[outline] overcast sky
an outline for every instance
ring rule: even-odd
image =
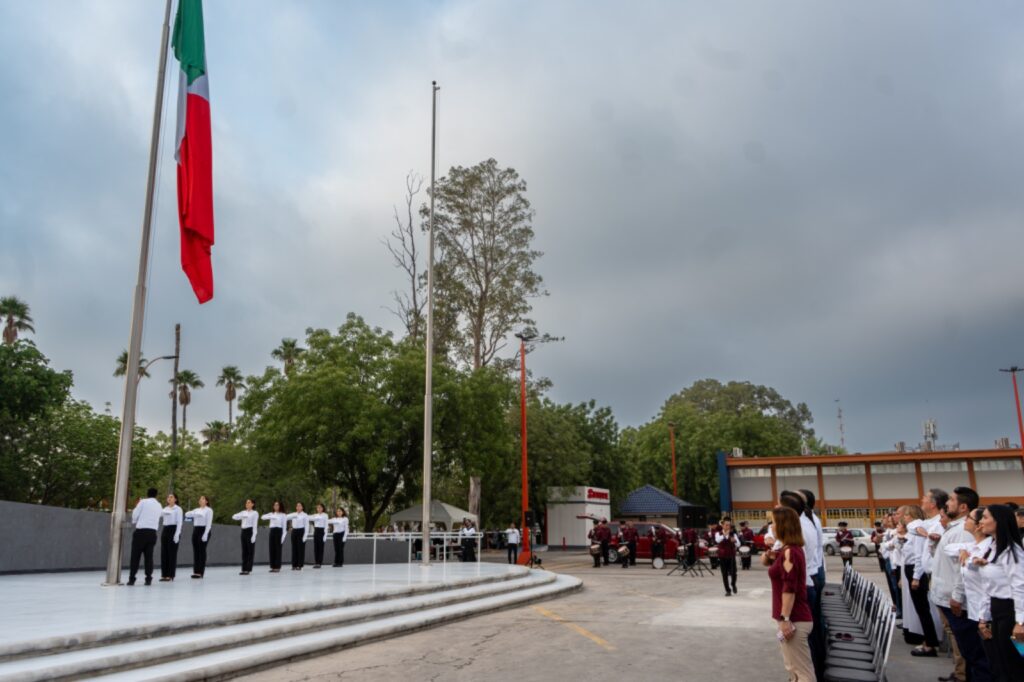
[[[440,82],[439,167],[474,164],[491,156],[521,173],[534,209],[538,267],[551,295],[534,305],[538,325],[566,342],[541,347],[528,359],[533,370],[554,380],[553,399],[612,405],[621,425],[641,424],[656,414],[667,396],[704,377],[764,383],[811,407],[819,435],[838,442],[835,398],[843,400],[848,448],[867,453],[921,440],[921,421],[936,418],[941,442],[988,448],[999,435],[1018,441],[1010,382],[997,368],[1024,362],[1021,257],[1024,249],[1024,8],[1019,3],[619,2],[288,2],[217,0],[205,4],[213,127],[216,228],[214,301],[199,307],[179,266],[172,148],[177,80],[169,77],[144,352],[149,357],[173,352],[173,324],[183,324],[183,364],[207,381],[188,412],[191,425],[228,417],[222,390],[212,387],[222,365],[260,373],[282,337],[302,337],[307,326],[336,328],[350,310],[397,332],[397,320],[384,308],[401,280],[382,245],[410,169],[429,175],[430,80]],[[76,396],[119,413],[124,383],[111,377],[115,356],[127,346],[132,290],[135,282],[163,1],[155,0],[40,1],[0,3],[0,295],[16,295],[31,304],[38,344],[57,368],[74,370]],[[140,391],[139,422],[167,430],[169,365],[162,362]]]

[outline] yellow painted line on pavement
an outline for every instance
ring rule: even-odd
[[[531,607],[540,614],[561,624],[592,641],[596,644],[609,651],[615,651],[616,647],[597,635],[576,624],[571,622],[560,616],[540,606]]]

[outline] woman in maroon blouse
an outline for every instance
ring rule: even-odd
[[[768,571],[772,586],[772,616],[776,623],[776,633],[791,682],[815,682],[816,678],[808,644],[808,637],[813,627],[812,614],[807,600],[806,581],[806,566],[800,520],[796,512],[788,507],[777,506],[772,510],[774,535],[777,549],[770,550],[763,555],[764,564],[771,566]]]

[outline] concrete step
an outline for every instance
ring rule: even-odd
[[[207,611],[203,614],[161,619],[150,617],[140,624],[136,619],[138,615],[127,618],[133,624],[122,627],[99,627],[89,630],[75,630],[52,636],[20,639],[16,635],[0,641],[0,663],[52,653],[59,653],[210,628],[375,602],[380,602],[464,587],[496,583],[524,578],[530,574],[527,568],[511,567],[519,570],[504,574],[450,578],[443,582],[410,583],[397,587],[380,588],[368,591],[358,587],[351,591],[344,591],[347,583],[343,580],[338,583],[338,596],[297,599],[296,601],[237,609],[230,608],[231,604],[226,602],[224,610]],[[154,587],[110,588],[120,590],[143,590],[139,597],[161,594],[147,592],[174,588]],[[112,609],[111,604],[101,602],[93,608]],[[155,602],[153,608],[160,609],[160,602]],[[247,603],[244,597],[237,603]],[[89,619],[80,619],[84,624]],[[219,594],[209,596],[220,598]]]
[[[38,680],[77,679],[120,671],[121,679],[147,679],[151,672],[171,667],[170,679],[182,679],[179,667],[192,671],[187,679],[204,679],[207,660],[236,667],[246,663],[254,653],[269,654],[272,660],[283,660],[295,654],[274,658],[277,653],[291,651],[298,645],[307,646],[329,635],[327,642],[333,642],[338,633],[348,633],[340,644],[324,644],[329,648],[362,641],[371,633],[370,638],[386,637],[389,626],[400,632],[429,625],[417,624],[423,614],[456,610],[476,605],[499,604],[504,600],[519,601],[521,596],[558,586],[558,576],[545,571],[532,571],[507,580],[485,582],[467,587],[456,586],[423,594],[370,601],[241,623],[234,622],[143,639],[134,639],[55,654],[13,660],[0,664],[0,680],[17,680],[27,682]]]
[[[580,589],[582,581],[571,576],[557,575],[554,580],[540,585],[509,591],[494,595],[344,626],[284,637],[255,644],[224,649],[216,652],[184,657],[154,665],[101,676],[81,678],[106,682],[171,682],[227,679],[247,671],[271,666],[287,661],[396,636],[460,619],[554,597]]]

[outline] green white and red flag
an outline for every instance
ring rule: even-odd
[[[211,122],[202,7],[202,0],[180,0],[174,24],[172,44],[174,55],[180,65],[180,79],[175,157],[177,162],[178,208],[181,237],[181,265],[201,304],[213,298],[213,277],[210,250],[214,243]]]

